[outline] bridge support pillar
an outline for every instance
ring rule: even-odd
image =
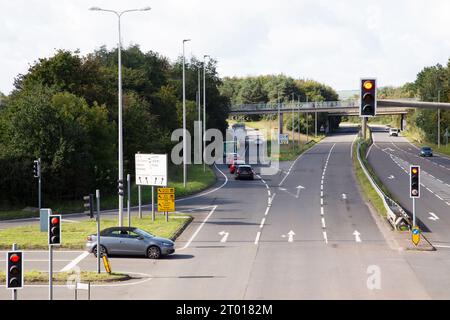
[[[404,129],[405,115],[403,114],[401,114],[400,123],[400,131],[403,131]]]
[[[363,140],[366,140],[367,136],[367,132],[366,134],[367,128],[367,117],[362,117],[362,136]]]

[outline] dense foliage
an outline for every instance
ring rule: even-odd
[[[115,190],[117,175],[117,77],[117,50],[108,50],[103,47],[93,53],[83,56],[76,52],[59,50],[50,58],[40,59],[31,66],[27,73],[16,78],[14,91],[6,98],[0,97],[0,205],[17,203],[35,205],[36,184],[32,177],[32,161],[41,157],[43,178],[44,196],[53,199],[79,199],[83,195],[99,187],[103,192]],[[172,64],[165,58],[154,52],[142,52],[138,46],[132,46],[122,51],[123,79],[123,120],[125,173],[134,172],[134,155],[139,151],[149,153],[169,152],[175,142],[169,141],[172,131],[182,126],[182,78],[181,59]],[[222,83],[216,72],[216,61],[211,60],[206,64],[207,126],[225,130],[229,104],[228,98],[220,94],[218,88]],[[193,57],[186,65],[188,129],[193,133],[193,121],[198,118],[196,100],[198,68],[204,69],[202,63]]]

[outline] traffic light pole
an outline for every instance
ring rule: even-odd
[[[52,245],[49,245],[49,300],[53,300],[53,249]]]
[[[154,194],[154,186],[151,187],[152,192],[151,196],[152,200],[152,221],[155,221],[155,209]]]
[[[130,174],[127,174],[127,205],[128,223],[128,227],[131,227],[131,220],[130,205],[131,187],[131,178]]]
[[[13,301],[17,300],[17,289],[13,289],[12,292],[12,300],[15,300]],[[15,242],[12,246],[12,251],[16,251],[18,250],[17,245]]]
[[[415,206],[416,202],[416,198],[415,197],[411,200],[413,200],[413,227],[416,226],[416,204]]]
[[[97,207],[97,273],[99,274],[101,273],[100,262],[101,257],[100,242],[100,190],[97,189],[96,191]]]

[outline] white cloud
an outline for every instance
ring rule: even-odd
[[[21,0],[11,1],[1,0],[0,11],[3,15],[0,21],[0,91],[8,93],[17,74],[26,72],[28,65],[39,58],[52,55],[56,49],[80,49],[83,54],[91,51],[103,44],[111,48],[117,44],[117,20],[112,14],[88,11],[89,6],[97,6],[119,10],[152,6],[151,12],[126,14],[123,18],[123,39],[125,44],[136,43],[144,50],[155,50],[173,60],[182,53],[181,40],[189,37],[193,41],[186,46],[186,53],[200,56],[208,53],[219,61],[219,71],[222,76],[255,74],[282,73],[298,78],[313,78],[331,85],[337,89],[350,89],[355,87],[359,77],[366,75],[376,76],[381,84],[397,85],[414,80],[417,73],[425,66],[440,63],[445,64],[450,56],[450,2],[442,0],[371,0],[361,1],[305,0],[301,1],[289,0],[272,1],[264,0],[229,0],[225,1],[177,0],[154,1],[136,0],[123,1],[115,0]]]

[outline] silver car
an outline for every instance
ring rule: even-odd
[[[100,232],[100,250],[102,254],[111,255],[146,256],[152,259],[157,259],[164,255],[168,255],[175,252],[174,246],[174,242],[168,239],[157,237],[141,229],[130,227],[113,227],[105,229]],[[96,233],[87,237],[86,249],[96,256],[97,254],[97,238]]]

